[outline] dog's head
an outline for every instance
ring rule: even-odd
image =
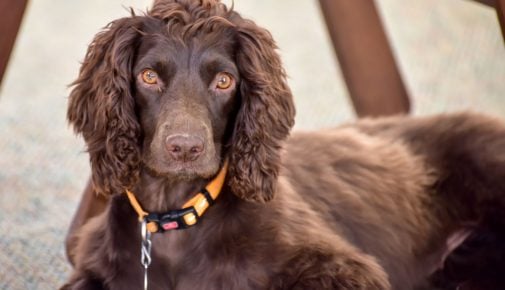
[[[138,181],[140,170],[144,169],[159,177],[174,180],[182,179],[209,178],[217,172],[225,157],[229,159],[228,183],[235,194],[247,200],[266,201],[272,198],[279,168],[280,148],[294,122],[294,109],[292,98],[275,44],[269,33],[215,0],[168,0],[156,2],[146,15],[123,18],[112,22],[96,36],[89,48],[79,74],[70,95],[68,118],[75,130],[83,135],[89,151],[95,189],[102,194],[121,193]]]

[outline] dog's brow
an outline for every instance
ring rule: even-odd
[[[202,66],[201,64],[202,69],[214,72],[215,73],[221,71],[225,71],[235,76],[233,77],[238,77],[238,71],[236,66],[233,61],[225,57],[221,56],[213,56],[215,57],[204,59],[202,62]]]

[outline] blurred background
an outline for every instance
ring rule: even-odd
[[[67,124],[65,119],[68,91],[68,86],[76,77],[87,47],[96,33],[111,20],[129,15],[128,6],[144,12],[152,1],[101,0],[71,1],[29,1],[0,92],[0,289],[55,289],[68,277],[70,269],[66,260],[63,247],[66,231],[90,172],[83,141],[75,136]],[[471,1],[459,0],[377,0],[377,4],[403,78],[411,97],[412,114],[421,115],[469,109],[505,117],[505,50],[496,14],[493,9]],[[298,109],[296,129],[312,129],[338,125],[356,118],[334,53],[318,3],[314,0],[235,0],[235,9],[271,31],[278,43]]]

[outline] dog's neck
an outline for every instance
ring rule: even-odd
[[[205,187],[209,180],[203,178],[183,179],[170,179],[154,176],[146,172],[142,173],[139,182],[135,189],[135,194],[137,198],[146,211],[151,212],[163,212],[174,209],[178,209],[204,187]]]

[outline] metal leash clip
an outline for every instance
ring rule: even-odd
[[[143,265],[144,269],[144,290],[148,290],[148,268],[151,263],[152,259],[151,258],[151,249],[152,245],[151,238],[151,232],[148,231],[147,226],[147,220],[144,218],[141,223],[141,233],[142,237],[141,248],[141,264]]]

